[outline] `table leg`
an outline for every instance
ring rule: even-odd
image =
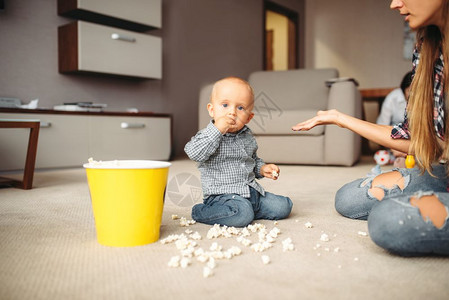
[[[31,189],[33,180],[37,150],[39,131],[40,127],[38,122],[32,127],[30,128],[30,132],[27,152],[25,166],[23,179],[22,186],[23,189]]]

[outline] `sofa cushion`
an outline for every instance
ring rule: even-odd
[[[329,79],[338,77],[338,71],[335,69],[295,69],[297,70],[279,71],[259,71],[251,73],[248,80],[255,92],[255,105],[265,105],[277,107],[283,110],[300,110],[304,109],[314,110],[312,109],[321,110],[327,109],[329,89],[325,83]]]
[[[305,135],[316,136],[323,135],[324,133],[325,126],[318,126],[308,131],[295,132],[290,128],[298,123],[309,119],[315,116],[318,110],[298,110],[280,111],[276,111],[259,108],[255,106],[254,111],[254,116],[248,125],[255,135]]]

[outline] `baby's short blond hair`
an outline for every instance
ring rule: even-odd
[[[251,97],[251,102],[254,103],[254,91],[250,84],[245,80],[238,77],[232,76],[228,76],[230,77],[226,77],[219,80],[214,83],[210,97],[210,101],[212,102],[217,89],[219,85],[223,83],[228,81],[240,83],[246,86],[248,89],[250,93]]]

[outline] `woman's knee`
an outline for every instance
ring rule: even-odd
[[[359,179],[357,180],[346,184],[338,190],[335,196],[335,208],[337,212],[346,217],[353,219],[359,219],[366,220],[374,200],[369,199],[367,192],[367,188],[361,187],[362,182],[363,184],[363,179]]]
[[[378,202],[389,196],[402,194],[405,188],[408,184],[410,180],[408,174],[405,178],[402,173],[398,171],[389,172],[383,173],[374,177],[369,177],[356,180],[345,185],[337,191],[335,198],[335,209],[342,215],[354,219],[366,220],[373,206]]]

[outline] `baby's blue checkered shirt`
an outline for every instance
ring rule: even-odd
[[[256,141],[249,128],[246,126],[236,133],[227,133],[223,135],[215,126],[211,120],[206,128],[199,131],[186,145],[184,149],[189,158],[198,163],[198,168],[201,174],[201,179],[204,199],[212,195],[229,194],[238,194],[246,198],[250,198],[250,192],[249,187],[253,187],[264,196],[264,190],[255,179],[264,177],[260,173],[260,168],[265,164],[263,160],[258,157],[256,153],[258,148]]]

